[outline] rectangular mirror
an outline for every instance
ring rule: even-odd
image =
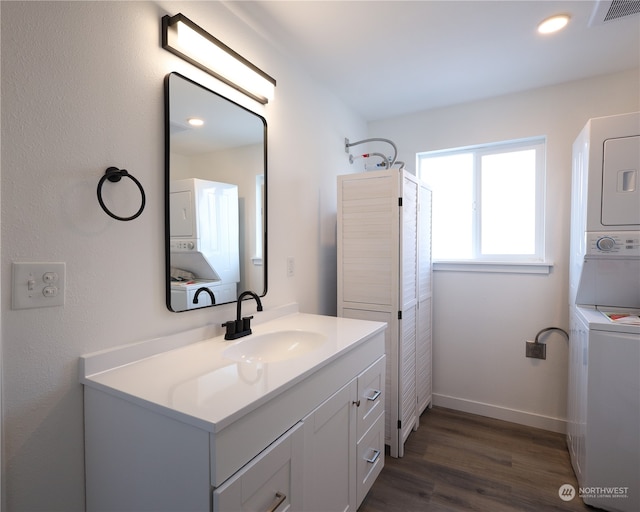
[[[267,244],[266,213],[267,191],[267,124],[263,117],[204,87],[177,73],[170,73],[165,80],[165,160],[166,298],[168,309],[177,312],[212,306],[212,296],[216,305],[234,302],[241,291],[251,290],[264,297],[267,290]]]

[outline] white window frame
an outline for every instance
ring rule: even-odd
[[[434,259],[434,270],[476,271],[484,272],[533,273],[549,273],[553,263],[546,260],[545,247],[545,206],[546,140],[545,136],[501,142],[416,153],[416,168],[420,177],[422,160],[433,157],[451,156],[464,153],[472,153],[474,162],[473,175],[473,183],[474,203],[472,225],[472,256],[467,259]],[[536,150],[535,193],[535,254],[481,254],[480,249],[481,210],[480,205],[481,183],[479,182],[481,170],[480,161],[483,156],[523,150],[532,149]]]

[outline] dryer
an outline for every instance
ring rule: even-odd
[[[591,304],[597,298],[577,297],[581,279],[587,284],[598,276],[608,275],[615,280],[624,275],[628,277],[640,276],[640,263],[635,252],[640,225],[640,112],[621,115],[590,119],[574,142],[573,151],[572,192],[570,254],[570,285],[569,296],[570,304]],[[640,307],[635,298],[624,304],[606,304],[614,306]],[[585,262],[593,263],[587,271],[589,275],[583,278]],[[618,297],[605,300],[617,302],[624,299]],[[603,288],[615,288],[611,285]],[[619,268],[612,269],[613,264]]]

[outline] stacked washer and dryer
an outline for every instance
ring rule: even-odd
[[[640,166],[640,112],[590,119],[574,143],[573,155],[570,276],[570,354],[567,439],[573,467],[579,483],[579,493],[585,503],[610,511],[633,512],[640,510],[640,316]]]

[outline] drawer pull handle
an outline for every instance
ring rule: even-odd
[[[375,401],[381,394],[381,391],[377,390],[374,390],[374,392],[371,396],[367,397],[367,400],[371,401]]]
[[[380,455],[380,451],[375,449],[373,455],[369,458],[365,458],[365,461],[369,463],[373,464],[376,462]]]
[[[274,499],[270,507],[271,508],[268,508],[266,512],[275,512],[279,507],[285,500],[286,499],[286,495],[285,494],[280,492],[276,492]]]

